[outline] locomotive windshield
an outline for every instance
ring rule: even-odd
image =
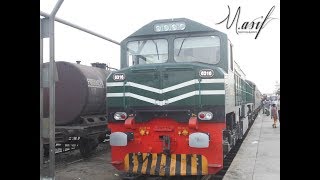
[[[203,37],[196,37],[178,38],[174,40],[174,55],[175,61],[180,62],[200,62],[214,64],[218,63],[220,59],[220,39],[216,36],[205,36]]]
[[[154,40],[146,40],[132,41],[127,44],[127,52],[128,54],[129,66],[139,64],[165,63],[168,59],[168,43],[166,39],[156,39]]]

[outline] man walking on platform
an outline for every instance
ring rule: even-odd
[[[274,121],[273,125],[271,125],[275,128],[276,128],[277,118],[278,120],[278,115],[277,108],[275,104],[272,104],[271,113],[271,117]]]

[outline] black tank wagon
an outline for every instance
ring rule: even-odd
[[[57,61],[56,64],[58,77],[58,81],[56,83],[55,107],[56,111],[55,117],[56,121],[56,142],[63,150],[66,145],[70,146],[73,145],[80,148],[80,151],[83,156],[88,156],[92,150],[96,148],[99,142],[102,142],[108,132],[106,113],[106,79],[111,71],[107,68],[105,64],[98,63],[94,63],[90,66],[61,61]],[[49,118],[49,89],[44,87],[44,112],[44,118]],[[48,140],[45,143],[45,154],[48,154]],[[45,63],[43,68],[48,67],[48,63]]]

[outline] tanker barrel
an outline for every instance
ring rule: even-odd
[[[80,122],[80,117],[84,116],[93,115],[101,115],[106,114],[106,90],[105,85],[107,76],[109,75],[111,71],[105,69],[73,63],[60,61],[56,63],[57,69],[57,73],[59,76],[59,81],[56,82],[56,125],[67,125],[76,124]],[[47,88],[44,88],[44,117],[48,116],[49,111],[49,92]]]

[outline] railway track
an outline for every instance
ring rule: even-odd
[[[104,143],[100,143],[98,146],[92,153],[88,158],[84,158],[82,157],[78,148],[73,149],[69,149],[65,151],[56,151],[55,164],[55,166],[57,169],[62,168],[69,165],[82,161],[86,159],[98,156],[108,151],[109,148],[110,150],[109,142],[102,142]],[[49,165],[49,160],[50,159],[46,158],[44,160],[44,168],[47,168]]]

